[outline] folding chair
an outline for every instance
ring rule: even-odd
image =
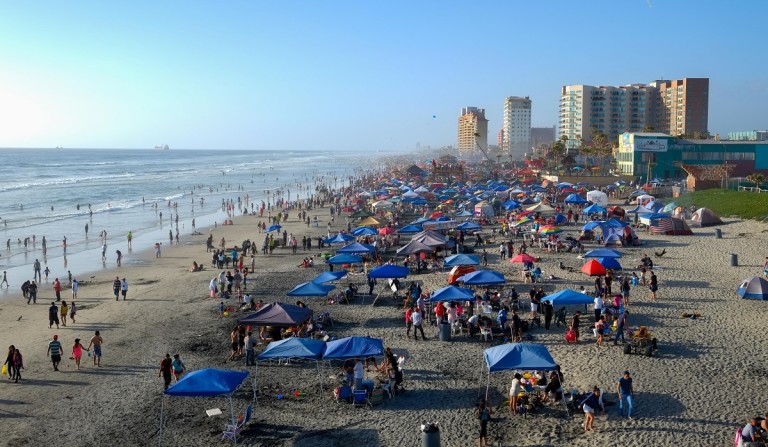
[[[490,340],[493,340],[492,327],[482,326],[480,328],[480,333],[484,340],[486,341]]]
[[[391,378],[389,382],[383,382],[381,385],[383,391],[387,394],[390,399],[394,398],[395,392],[393,387],[395,378]]]
[[[367,406],[372,408],[372,404],[369,398],[368,399],[368,394],[366,389],[357,389],[352,391],[353,397],[353,403],[354,407]]]
[[[244,417],[239,421],[235,424],[227,424],[224,429],[222,436],[222,440],[228,439],[237,444],[237,438],[244,426],[249,423],[252,417],[253,408],[252,405],[249,405],[246,410]]]

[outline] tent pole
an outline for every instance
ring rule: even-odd
[[[485,399],[486,403],[488,401],[488,397],[490,380],[490,369],[487,375],[486,391],[485,395]]]
[[[321,392],[320,397],[322,400],[322,396],[324,392],[323,383],[320,367],[320,363],[319,360],[316,360],[316,368],[317,368],[319,384]]]
[[[258,403],[257,390],[258,367],[258,360],[257,360],[253,363],[255,363],[255,369],[254,376],[252,380],[253,391],[254,395],[254,401],[257,405]]]

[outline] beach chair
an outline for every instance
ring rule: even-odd
[[[353,398],[353,407],[363,407],[367,406],[372,408],[372,404],[369,398],[368,399],[368,394],[366,389],[357,389],[352,392]]]
[[[224,429],[222,436],[222,440],[230,440],[235,443],[237,443],[237,438],[245,425],[249,423],[252,417],[253,408],[250,404],[246,409],[245,415],[240,417],[238,421],[234,424],[227,424]]]
[[[383,391],[387,394],[390,399],[394,398],[395,392],[393,387],[395,383],[395,378],[393,377],[387,382],[383,382],[381,385]]]
[[[343,385],[338,387],[334,391],[334,398],[336,402],[344,401],[348,402],[352,397],[352,388],[347,385]]]
[[[486,341],[493,340],[493,336],[492,327],[490,326],[480,326],[480,333],[484,340]]]

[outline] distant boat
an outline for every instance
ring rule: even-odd
[[[155,149],[158,150],[165,150],[165,151],[169,150],[169,146],[167,144],[163,145],[155,146]]]

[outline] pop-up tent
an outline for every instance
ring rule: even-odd
[[[424,244],[424,243],[415,240],[411,240],[409,243],[402,247],[397,250],[397,256],[407,256],[412,254],[425,253],[430,253],[434,251],[434,248]]]
[[[611,257],[616,258],[620,258],[624,255],[616,250],[607,248],[601,248],[595,249],[589,251],[582,256],[585,258],[607,258]]]
[[[374,247],[369,245],[363,244],[357,242],[353,242],[341,248],[336,251],[337,254],[362,254],[371,253],[375,251]]]
[[[341,254],[333,256],[326,261],[327,264],[338,265],[359,263],[362,262],[362,257],[358,255],[350,254]]]
[[[586,199],[594,204],[598,205],[604,208],[608,206],[608,199],[607,195],[603,192],[597,190],[593,190],[586,193]]]
[[[742,282],[737,292],[743,299],[768,300],[768,281],[761,277],[756,276]]]
[[[315,277],[312,282],[319,284],[323,284],[329,282],[337,281],[348,274],[347,270],[340,270],[338,271],[330,271],[324,272]]]
[[[484,358],[487,369],[486,393],[485,397],[487,402],[490,381],[490,373],[511,370],[545,371],[556,370],[557,366],[545,345],[526,343],[511,343],[489,348],[484,351]]]
[[[410,272],[407,267],[388,264],[386,264],[375,268],[368,273],[368,278],[377,279],[399,279],[406,278]],[[382,290],[377,294],[372,303],[373,306],[384,291]],[[395,292],[396,292],[396,289],[391,289]]]
[[[457,254],[445,258],[444,263],[443,262],[444,267],[451,267],[467,265],[479,265],[480,261],[477,256],[462,254]]]
[[[475,205],[474,210],[474,215],[478,217],[493,217],[495,213],[492,205],[485,201],[481,201]]]
[[[325,243],[332,244],[345,244],[351,241],[355,240],[355,237],[351,235],[342,233],[340,233],[335,236],[327,239],[325,239]]]
[[[171,386],[163,392],[163,396],[180,397],[211,397],[226,396],[229,402],[231,417],[231,424],[237,424],[232,397],[235,391],[239,388],[249,375],[248,371],[235,371],[216,369],[204,369],[186,373],[178,382]],[[159,445],[162,445],[164,406],[165,399],[161,399],[160,427],[159,436]],[[254,400],[256,399],[256,389],[253,388]]]
[[[588,295],[570,289],[566,289],[546,296],[542,298],[542,301],[550,302],[553,306],[565,306],[587,304],[593,303],[594,299]]]
[[[336,287],[333,285],[328,285],[312,281],[300,284],[293,288],[291,291],[287,292],[287,296],[300,297],[322,297],[326,295]]]
[[[276,327],[289,327],[302,324],[312,317],[313,313],[311,309],[290,304],[284,303],[275,303],[264,304],[259,310],[245,318],[239,320],[239,324],[259,326],[257,325]]]
[[[254,375],[254,381],[256,381],[258,376],[258,361],[278,360],[278,361],[298,359],[315,360],[318,376],[318,380],[322,396],[322,376],[320,370],[319,360],[325,351],[326,345],[325,341],[315,339],[296,337],[292,337],[287,339],[278,341],[270,342],[266,349],[262,353],[258,355],[256,365],[256,371]]]
[[[413,236],[411,239],[420,242],[431,247],[440,247],[446,245],[448,241],[441,233],[431,230],[426,230]]]
[[[468,289],[458,287],[456,286],[450,285],[437,290],[431,293],[430,302],[451,301],[474,301],[474,296],[473,291]]]
[[[710,226],[719,225],[723,223],[719,216],[711,210],[707,208],[701,208],[693,213],[691,220],[691,225],[699,227],[703,227]]]
[[[382,339],[366,337],[348,337],[327,342],[325,350],[322,356],[322,360],[340,360],[352,358],[359,358],[364,359],[368,357],[381,356],[384,352]]]
[[[503,274],[490,270],[478,270],[464,275],[458,278],[458,282],[462,282],[466,285],[475,285],[479,286],[484,285],[496,285],[503,284],[506,282]]]
[[[566,197],[564,201],[567,204],[583,204],[590,203],[589,201],[583,198],[576,193],[572,193]]]

